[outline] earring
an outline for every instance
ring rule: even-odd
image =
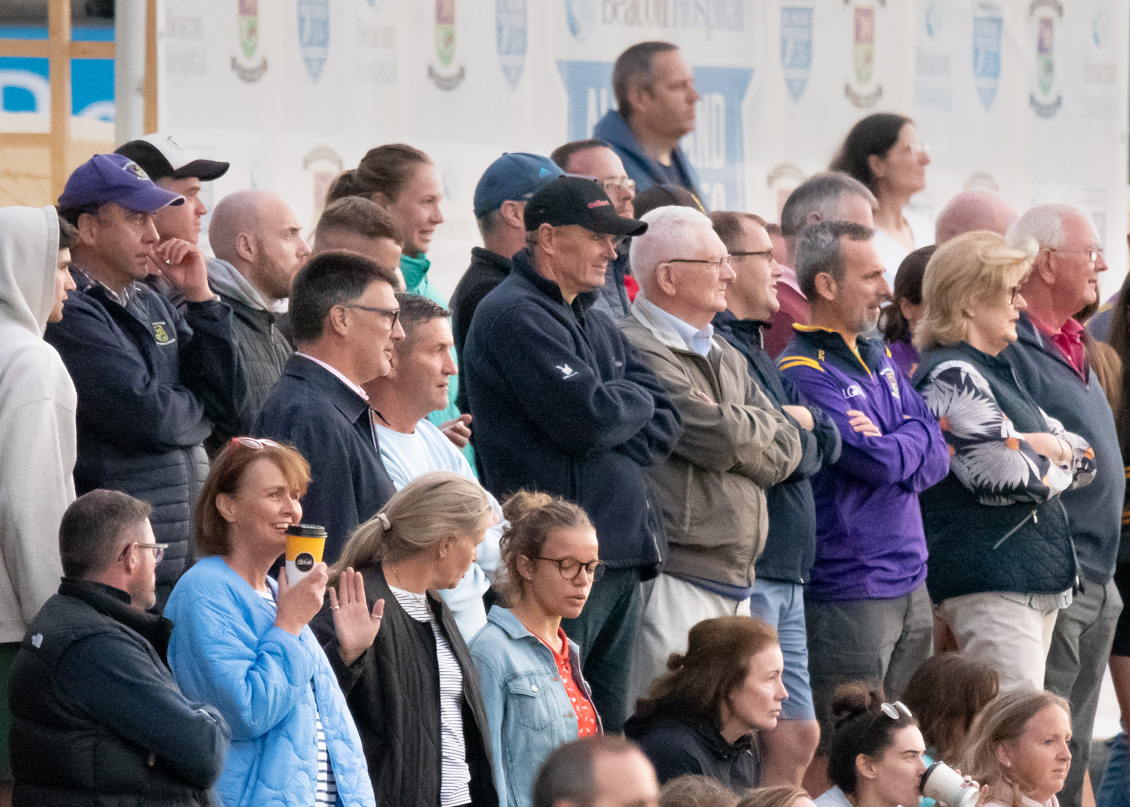
[[[1010,768],[1011,766],[1011,761],[1006,761],[1005,765]]]

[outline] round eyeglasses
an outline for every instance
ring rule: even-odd
[[[562,578],[571,581],[576,580],[582,569],[587,573],[591,581],[595,583],[602,577],[606,568],[606,563],[598,560],[587,563],[583,563],[574,558],[551,558],[540,556],[535,556],[536,559],[556,563]]]

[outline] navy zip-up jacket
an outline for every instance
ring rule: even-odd
[[[617,110],[609,110],[594,128],[593,137],[607,142],[621,159],[626,172],[636,183],[637,194],[655,185],[672,183],[665,168],[648,156],[627,122]],[[680,179],[680,184],[704,204],[696,173],[682,147],[677,145],[671,156],[673,166]]]
[[[1084,580],[1103,585],[1112,579],[1120,541],[1122,508],[1125,494],[1126,480],[1112,411],[1094,372],[1087,365],[1085,381],[1071,366],[1055,346],[1041,336],[1026,313],[1022,311],[1017,326],[1018,341],[1001,353],[1012,366],[1020,383],[1044,411],[1061,422],[1067,430],[1082,436],[1093,447],[1097,468],[1095,478],[1089,485],[1064,491],[1059,497],[1067,512],[1077,554],[1080,573]]]
[[[59,351],[78,392],[77,421],[78,455],[74,476],[78,495],[97,488],[116,489],[148,502],[155,508],[150,520],[157,541],[170,544],[157,571],[159,607],[190,559],[192,514],[209,468],[202,442],[212,433],[213,423],[235,419],[245,402],[247,381],[233,341],[231,308],[219,301],[187,303],[183,317],[166,298],[145,286],[136,283],[124,308],[100,285],[75,272],[78,288],[66,301],[62,322],[47,326],[45,339]]]
[[[486,487],[499,498],[524,487],[559,495],[582,506],[592,519],[600,542],[601,559],[616,568],[640,567],[645,577],[656,574],[664,552],[661,515],[643,468],[667,458],[681,434],[680,420],[658,377],[645,366],[613,320],[601,311],[587,310],[593,295],[583,295],[568,306],[555,283],[537,274],[528,249],[514,255],[512,274],[482,301],[472,322],[464,356],[469,398]]]
[[[300,451],[311,466],[311,480],[302,501],[304,522],[324,526],[328,535],[322,559],[329,565],[336,561],[352,530],[379,511],[396,491],[382,461],[367,402],[326,369],[304,356],[296,354],[290,357],[262,409],[252,430],[253,435],[291,444]]]
[[[741,320],[727,310],[716,315],[713,321],[715,332],[738,350],[746,359],[752,379],[799,431],[803,453],[801,462],[789,478],[769,488],[766,492],[769,526],[765,547],[755,566],[756,578],[799,584],[807,582],[815,554],[816,515],[810,477],[824,467],[836,463],[841,451],[840,433],[831,418],[820,407],[808,406],[793,383],[782,375],[764,348],[762,330],[765,323],[754,320]],[[806,406],[812,414],[814,423],[812,432],[802,428],[781,408],[786,405]]]

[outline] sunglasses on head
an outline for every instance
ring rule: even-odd
[[[261,450],[267,448],[281,448],[280,443],[265,439],[259,439],[248,437],[232,437],[230,443],[240,445],[255,450]]]

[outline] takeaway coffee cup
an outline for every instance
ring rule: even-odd
[[[322,558],[327,534],[324,527],[317,525],[300,524],[289,526],[286,531],[286,571],[288,584],[293,585],[304,578]]]
[[[923,796],[952,807],[975,807],[979,794],[978,785],[970,779],[958,773],[943,762],[938,761],[930,764],[921,779],[921,792]]]

